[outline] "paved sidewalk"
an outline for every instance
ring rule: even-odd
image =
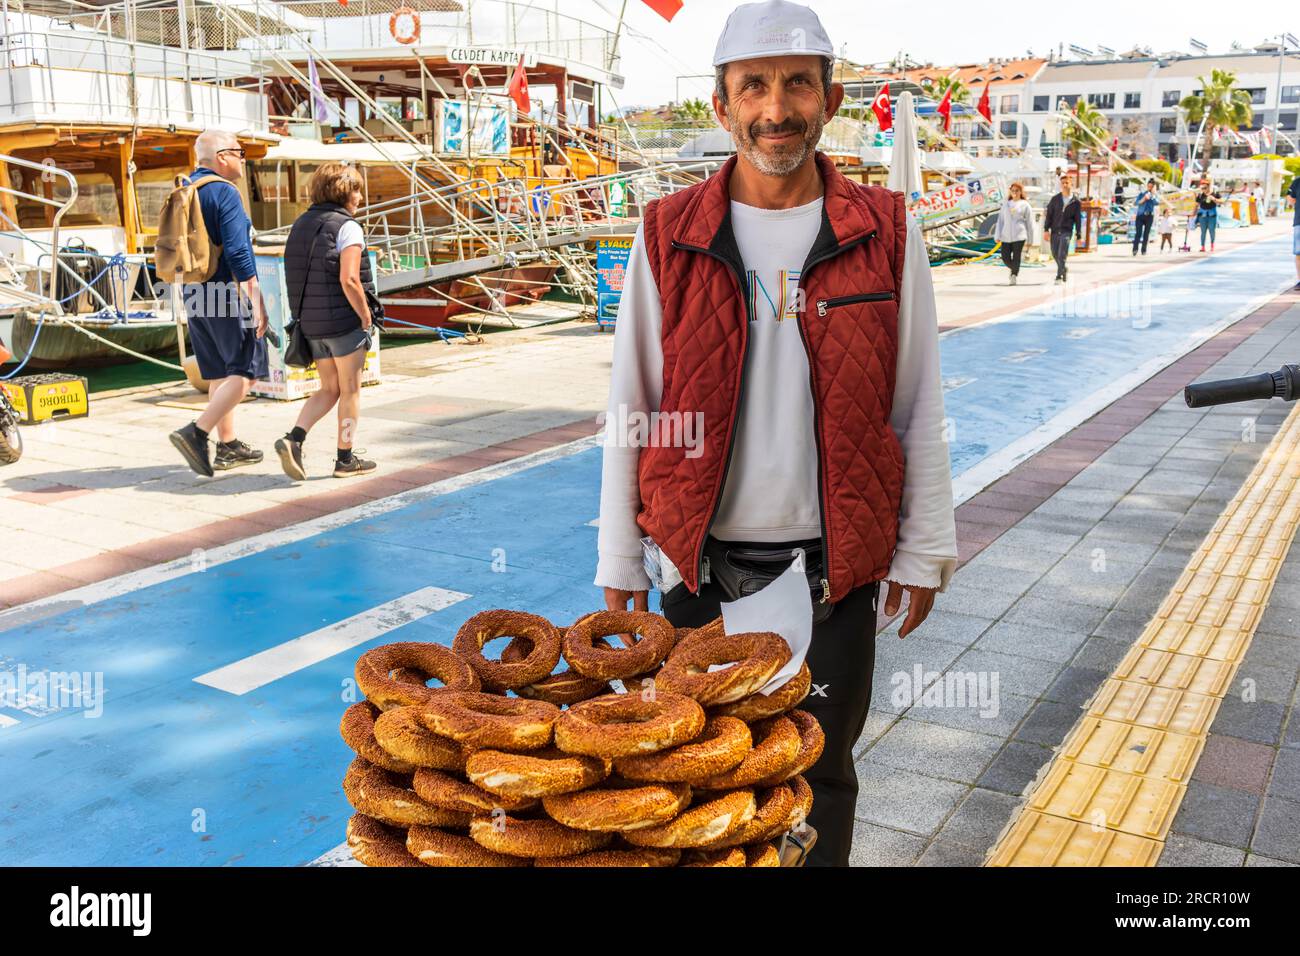
[[[296,418],[298,403],[249,402],[237,412],[241,437],[268,453],[267,462],[204,479],[191,474],[166,440],[166,433],[193,419],[199,396],[186,386],[141,389],[115,397],[95,397],[89,418],[24,430],[25,458],[0,472],[0,531],[10,545],[0,556],[0,608],[12,606],[140,568],[392,494],[595,432],[606,400],[612,335],[597,333],[590,323],[566,323],[556,326],[494,334],[481,346],[426,344],[384,352],[384,383],[364,391],[359,443],[381,466],[374,478],[339,481],[328,475],[334,447],[332,416],[315,427],[306,449],[310,480],[295,484],[281,474],[271,446]],[[935,282],[944,328],[975,324],[1042,303],[1059,294],[1050,268],[1025,267],[1022,285],[1009,287],[1001,265],[988,263],[936,269]],[[1080,288],[1114,282],[1200,258],[1195,254],[1155,254],[1134,259],[1124,246],[1102,246],[1100,252],[1072,259],[1071,276]],[[1280,235],[1286,224],[1272,222],[1262,227],[1224,231],[1220,251]]]
[[[872,711],[856,752],[861,785],[853,861],[861,865],[979,865],[1100,684],[1128,651],[1290,410],[1277,401],[1199,410],[1185,408],[1180,386],[1187,381],[1269,371],[1300,356],[1300,297],[1286,293],[1017,468],[957,511],[964,563],[924,626],[900,643],[896,623],[879,636]],[[1300,865],[1300,695],[1300,549],[1292,547],[1237,679],[1254,681],[1255,700],[1230,690],[1211,728],[1209,741],[1174,823],[1159,865]],[[997,676],[996,708],[900,705],[896,689],[909,688],[918,667],[927,686],[949,671]]]

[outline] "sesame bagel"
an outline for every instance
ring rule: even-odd
[[[564,706],[607,693],[610,689],[607,681],[585,677],[569,669],[526,685],[514,688],[516,694],[522,697],[546,701],[557,706]],[[501,659],[508,662],[525,659],[532,644],[526,637],[514,637],[504,650]],[[609,643],[602,638],[597,641],[600,646],[609,647]]]
[[[513,689],[537,682],[549,676],[560,659],[562,634],[551,622],[537,615],[523,612],[498,609],[485,611],[474,615],[463,624],[453,639],[452,650],[470,663],[485,687],[497,690]],[[483,647],[491,641],[504,636],[527,638],[532,649],[520,659],[491,661],[483,653]]]
[[[813,793],[810,785],[802,775],[796,775],[786,782],[791,789],[794,797],[794,806],[784,828],[781,832],[790,832],[801,833],[813,806]]]
[[[344,713],[340,722],[340,733],[344,741],[351,749],[371,763],[394,773],[409,774],[414,771],[415,765],[389,752],[377,741],[374,728],[377,719],[383,712],[369,701],[360,701],[350,706]]]
[[[444,645],[422,642],[398,642],[372,649],[359,657],[355,666],[355,674],[358,685],[367,698],[378,707],[385,710],[392,706],[414,706],[423,704],[448,691],[477,691],[480,687],[480,681],[470,664]],[[411,669],[437,678],[443,684],[439,687],[428,687],[411,679]],[[391,675],[398,670],[404,671],[402,680]]]
[[[624,839],[635,845],[682,848],[706,847],[739,831],[753,818],[756,808],[753,790],[737,789],[695,804],[672,820],[655,826],[635,829],[624,833]]]
[[[688,805],[691,790],[686,784],[638,784],[628,781],[611,781],[609,786],[544,797],[542,801],[546,813],[554,820],[576,829],[626,833],[636,829],[653,827],[672,819]]]
[[[424,865],[443,867],[508,867],[529,866],[529,860],[494,852],[483,847],[468,837],[429,826],[413,826],[407,833],[407,851]]]
[[[745,847],[746,867],[777,867],[781,865],[779,853],[773,843],[761,843]]]
[[[795,707],[806,698],[811,687],[811,672],[805,661],[797,674],[770,694],[755,692],[733,703],[722,705],[711,709],[710,713],[738,718],[749,723],[786,713]]]
[[[617,758],[614,763],[615,771],[630,780],[696,783],[731,769],[740,763],[752,747],[751,732],[745,722],[729,717],[709,717],[699,735],[688,743],[656,753]]]
[[[774,774],[757,782],[755,786],[764,787],[773,786],[809,769],[815,764],[823,752],[825,741],[824,732],[815,717],[803,710],[793,710],[784,716],[795,725],[800,737],[800,746],[797,758],[792,766]]]
[[[725,790],[752,786],[760,781],[785,778],[797,763],[803,743],[796,725],[788,717],[780,716],[755,724],[751,729],[755,737],[754,747],[736,767],[700,782],[698,786],[704,790]]]
[[[563,656],[573,670],[586,677],[604,680],[629,678],[646,673],[665,659],[673,648],[675,628],[661,615],[646,611],[609,610],[593,613],[582,618],[566,632],[563,642]],[[623,634],[633,635],[639,638],[633,645],[621,648],[601,647],[594,643],[601,637]]]
[[[432,733],[420,722],[418,708],[398,706],[383,712],[374,722],[374,735],[379,747],[388,757],[409,765],[412,773],[416,767],[431,767],[445,770],[463,771],[467,753],[460,744],[449,738]]]
[[[785,832],[790,815],[796,805],[792,788],[784,784],[757,791],[755,795],[755,812],[752,818],[739,830],[710,844],[709,848],[715,848],[752,844],[771,839]]]
[[[685,867],[743,867],[747,866],[746,855],[743,848],[737,847],[714,850],[693,850],[683,855],[682,862],[678,865]]]
[[[358,757],[350,765],[343,781],[343,790],[350,804],[359,812],[394,826],[410,826],[420,824],[434,826],[468,826],[469,815],[430,804],[411,789],[408,780],[374,765]]]
[[[536,798],[588,788],[605,779],[611,770],[608,761],[595,757],[567,754],[553,747],[524,754],[510,753],[491,749],[479,750],[470,755],[464,769],[471,783],[487,792],[509,798]]]
[[[454,692],[440,695],[429,701],[419,712],[419,718],[426,728],[437,734],[454,739],[471,750],[489,748],[512,750],[529,750],[541,748],[550,743],[554,724],[560,712],[557,706],[541,701],[471,692]]]
[[[503,797],[487,791],[442,771],[430,768],[419,768],[413,776],[412,787],[415,793],[430,805],[465,814],[489,813],[498,808],[511,813],[526,810],[538,805],[536,798]]]
[[[564,752],[611,758],[658,752],[693,740],[703,728],[706,720],[703,708],[689,697],[657,691],[651,700],[643,699],[642,695],[611,694],[575,704],[559,714],[555,724],[555,743]]]
[[[681,647],[675,648],[656,677],[656,690],[686,694],[706,707],[735,702],[758,691],[790,660],[791,652],[788,643],[778,634],[771,632],[750,632],[738,634],[688,638]],[[716,671],[708,670],[712,665],[731,665]]]
[[[346,842],[353,857],[367,867],[417,867],[421,865],[406,849],[406,830],[390,826],[372,817],[359,813],[350,818],[347,826]]]
[[[647,848],[635,848],[633,849],[606,849],[566,857],[540,858],[534,861],[534,867],[671,867],[676,865],[681,855],[680,851],[673,849]]]
[[[532,859],[570,856],[599,849],[607,845],[614,837],[611,833],[573,829],[551,819],[523,819],[502,815],[491,817],[477,817],[470,822],[469,837],[485,848],[497,853]]]

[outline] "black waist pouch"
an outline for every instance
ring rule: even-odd
[[[704,544],[708,580],[716,582],[728,601],[733,601],[761,590],[789,567],[794,558],[793,548],[802,547],[805,553],[805,570],[812,602],[814,624],[824,622],[833,612],[834,604],[823,600],[824,559],[820,542],[802,543],[798,542],[767,545],[722,542],[709,535]]]

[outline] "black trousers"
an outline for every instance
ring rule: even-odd
[[[1154,216],[1150,214],[1138,214],[1135,219],[1135,231],[1133,249],[1136,254],[1140,246],[1142,253],[1146,253]]]
[[[1064,278],[1068,272],[1066,262],[1069,251],[1069,246],[1071,235],[1070,231],[1055,230],[1051,233],[1050,246],[1052,255],[1057,265],[1057,278]]]
[[[1018,276],[1025,240],[1019,241],[1003,242],[1000,247],[1000,252],[1002,260],[1014,276]]]
[[[798,706],[818,719],[826,738],[822,756],[804,775],[814,793],[813,807],[807,821],[819,835],[805,866],[847,866],[852,843],[855,807],[859,786],[851,752],[862,732],[870,704],[875,652],[875,625],[879,583],[871,583],[851,591],[836,604],[829,618],[815,626],[807,659],[813,684],[808,697]],[[720,615],[720,603],[726,599],[715,583],[702,584],[698,597],[680,583],[663,595],[661,612],[676,628],[706,625]]]

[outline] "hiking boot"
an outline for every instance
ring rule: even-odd
[[[207,440],[200,437],[196,423],[193,422],[169,434],[169,439],[195,473],[208,477],[213,477],[214,473]]]
[[[216,454],[213,463],[213,467],[218,470],[227,470],[244,465],[250,465],[260,463],[263,459],[264,455],[262,451],[253,449],[241,440],[237,439],[228,443],[220,442],[216,443]]]
[[[355,452],[350,459],[346,462],[336,460],[333,473],[335,478],[343,478],[366,474],[374,471],[377,467],[377,462],[362,459]]]
[[[303,460],[302,443],[294,440],[287,435],[275,441],[274,448],[279,456],[282,467],[286,475],[295,480],[301,481],[307,479]]]

